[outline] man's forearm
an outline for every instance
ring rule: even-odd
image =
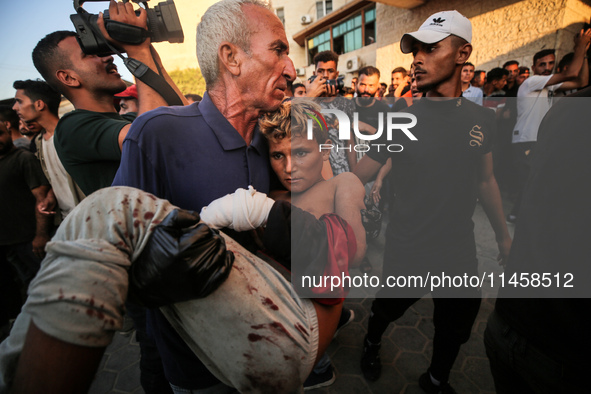
[[[161,71],[161,75],[179,96],[185,105],[188,103],[178,88],[166,72],[162,65],[160,58],[151,44],[149,47],[145,46],[139,46],[131,50],[128,50],[129,57],[133,58],[143,63],[153,71],[158,74],[158,68],[159,67]],[[138,115],[159,107],[169,105],[165,99],[161,95],[161,94],[140,80],[136,78],[136,83],[138,90],[138,102],[139,106]]]
[[[510,237],[504,217],[504,215],[500,193],[496,180],[493,176],[491,179],[479,182],[479,198],[487,216],[495,233],[497,242],[501,242]]]

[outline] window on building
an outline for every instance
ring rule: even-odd
[[[333,26],[333,51],[340,55],[349,52],[353,51],[362,47],[362,15],[359,14],[346,21]]]
[[[284,8],[277,8],[276,10],[276,14],[280,20],[283,25],[285,26],[285,19]]]
[[[376,12],[375,8],[370,8],[365,13],[365,41],[364,45],[370,45],[376,42]]]
[[[330,29],[319,34],[312,38],[308,39],[308,49],[310,57],[310,62],[312,62],[314,57],[317,53],[322,51],[331,50],[330,35]]]
[[[321,1],[316,1],[317,20],[332,12],[332,0],[325,0]]]
[[[364,46],[373,44],[377,41],[376,32],[376,14],[375,5],[361,11],[353,15],[344,21],[340,21],[322,32],[307,39],[309,58],[311,64],[313,61],[313,57],[319,52],[327,50],[332,50],[339,55],[357,50]],[[322,3],[324,2],[317,2],[317,6]]]

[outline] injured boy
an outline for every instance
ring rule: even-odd
[[[0,346],[0,391],[59,393],[87,392],[105,349],[122,323],[128,295],[150,307],[159,307],[192,350],[221,381],[241,392],[299,392],[318,357],[322,355],[334,333],[340,313],[340,304],[325,305],[298,296],[289,282],[275,270],[224,234],[211,230],[205,223],[229,216],[223,209],[216,210],[217,200],[204,210],[201,223],[195,213],[182,210],[161,199],[133,188],[115,187],[100,190],[87,198],[69,215],[47,247],[47,255],[37,276],[29,287],[29,297],[9,336]],[[266,225],[275,228],[285,227],[286,218],[304,224],[311,238],[329,243],[327,229],[307,213],[280,202],[275,203],[260,193],[243,190],[236,194],[244,202],[231,207],[232,226],[239,231]],[[360,219],[353,213],[350,217],[352,228],[344,222],[348,254],[339,253],[334,264],[346,271],[348,263],[361,260],[365,249],[364,234]],[[332,201],[320,203],[326,213],[353,210],[360,211],[362,204],[348,204],[335,197]],[[318,250],[303,244],[305,238],[295,236],[292,247],[301,255],[317,261]],[[316,179],[309,189],[329,194],[338,191],[336,180],[324,181]],[[297,190],[290,196],[294,204],[306,205],[305,194]],[[310,207],[316,217],[323,213]]]

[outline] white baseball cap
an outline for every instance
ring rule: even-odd
[[[400,42],[401,50],[404,54],[412,52],[412,45],[414,40],[429,44],[432,44],[440,41],[451,35],[455,35],[464,39],[470,43],[472,38],[472,30],[471,21],[457,11],[444,11],[431,15],[421,26],[418,31],[404,34]]]

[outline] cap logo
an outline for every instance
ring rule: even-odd
[[[442,26],[442,23],[446,20],[439,17],[438,18],[434,18],[433,21],[434,22],[429,25],[433,25]]]

